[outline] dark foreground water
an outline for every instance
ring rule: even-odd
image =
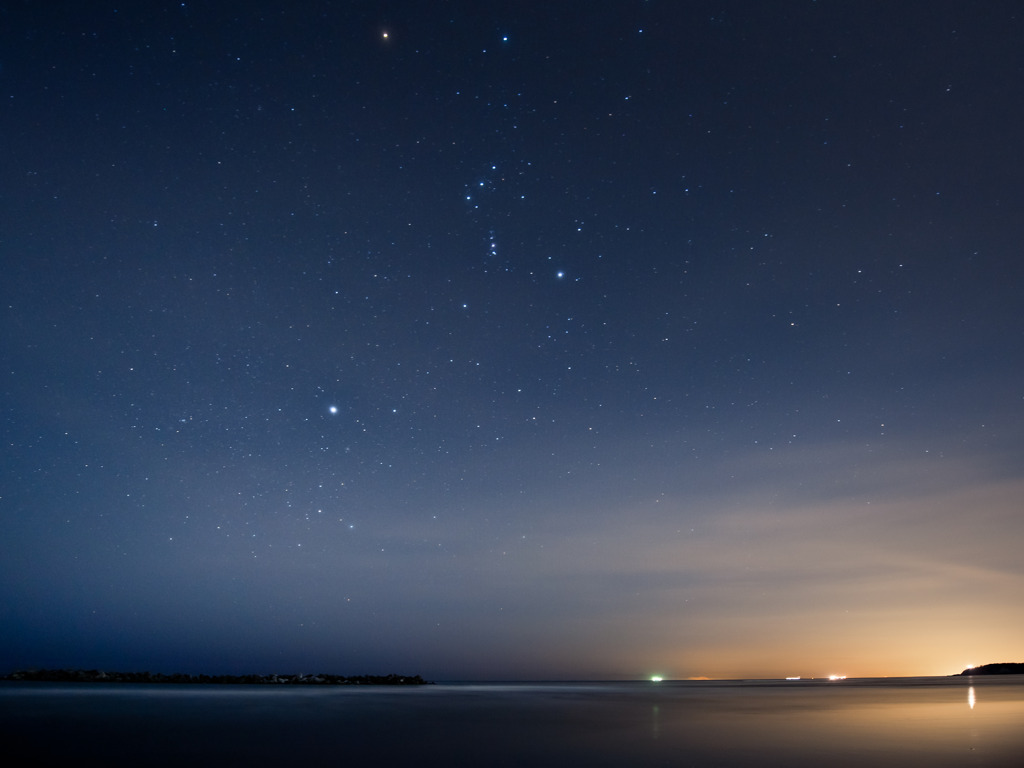
[[[459,684],[406,688],[48,684],[0,683],[0,742],[6,765],[259,766],[577,766],[949,766],[1024,766],[1024,676],[983,678],[914,678],[870,680],[469,685]]]

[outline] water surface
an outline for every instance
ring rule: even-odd
[[[543,684],[441,684],[418,688],[0,683],[0,734],[8,754],[28,754],[26,765],[277,765],[301,761],[308,766],[370,765],[605,766],[1007,766],[1024,766],[1024,677],[916,678],[830,681],[748,681]]]

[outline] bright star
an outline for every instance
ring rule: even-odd
[[[338,410],[337,406],[331,405],[328,410],[332,414],[337,414]]]

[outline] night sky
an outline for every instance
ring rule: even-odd
[[[531,2],[21,2],[0,6],[0,671],[36,666],[198,672],[418,673],[433,679],[583,679],[952,674],[975,662],[1024,661],[1024,257],[1024,16],[1017,2],[779,0]]]

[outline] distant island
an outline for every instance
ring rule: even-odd
[[[425,685],[430,683],[418,675],[371,675],[345,676],[326,674],[304,675],[275,674],[265,675],[254,674],[240,675],[212,675],[168,674],[145,672],[106,672],[98,670],[50,669],[17,670],[1,680],[24,682],[101,683],[197,684],[222,684],[317,685]]]
[[[983,675],[1007,675],[1024,674],[1024,663],[994,663],[968,668],[958,674],[962,676]]]

